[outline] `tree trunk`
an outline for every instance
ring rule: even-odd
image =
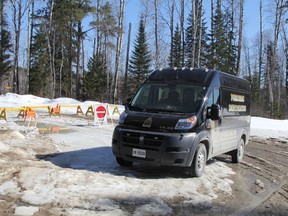
[[[274,32],[274,42],[273,51],[274,55],[273,62],[273,67],[274,65],[273,71],[275,71],[273,74],[275,76],[272,76],[272,82],[275,80],[277,84],[277,88],[276,90],[278,93],[277,113],[280,114],[280,110],[281,92],[281,74],[279,70],[277,75],[278,79],[278,83],[275,79],[276,79],[275,75],[277,65],[277,58],[276,51],[277,53],[279,35],[281,27],[283,12],[283,10],[284,0],[277,0],[276,2],[276,6],[275,10],[276,12],[276,16]]]
[[[185,0],[181,0],[181,6],[180,23],[180,30],[181,38],[182,46],[181,44],[182,57],[181,66],[184,67],[185,63],[184,57],[185,55],[185,29],[184,25],[185,19]]]
[[[100,45],[100,24],[99,26],[100,20],[99,16],[100,14],[100,0],[97,0],[96,3],[96,21],[97,25],[96,32],[96,54],[95,52],[92,54],[96,55],[95,54],[98,56],[99,55]]]
[[[214,44],[214,26],[213,22],[214,12],[214,0],[211,0],[211,44]],[[213,61],[215,58],[215,51],[213,47],[212,48],[213,55],[212,57]],[[213,64],[213,68],[211,69],[215,69],[215,64]]]
[[[127,84],[128,74],[129,60],[130,44],[131,28],[131,23],[129,23],[128,37],[127,48],[126,57],[125,70],[124,85],[124,98],[127,97]]]
[[[196,33],[197,29],[196,24],[196,3],[195,1],[197,0],[192,0],[192,15],[193,13],[192,24],[193,27],[192,32],[192,39],[191,56],[191,65],[190,65],[193,69],[195,66],[195,51]]]
[[[22,6],[21,8],[22,0],[19,1],[21,2],[16,2],[16,0],[11,0],[12,5],[13,9],[13,20],[15,36],[14,54],[13,65],[13,92],[19,94],[19,76],[18,65],[19,51],[19,47],[21,28],[21,12]],[[17,14],[17,8],[18,10],[18,17]]]
[[[50,73],[50,97],[53,98],[54,98],[55,94],[54,89],[55,91],[54,82],[54,58],[53,51],[54,53],[53,46],[53,42],[55,45],[55,36],[53,32],[52,34],[53,18],[53,13],[54,5],[54,1],[51,1],[50,4],[50,11],[49,22],[49,26],[47,36],[47,42],[49,54]],[[51,37],[52,39],[52,44],[51,41]]]
[[[263,46],[263,29],[262,31],[263,27],[263,5],[262,0],[260,0],[260,31],[259,48],[259,73],[258,77],[259,89],[260,92],[261,86],[262,69],[262,62]]]
[[[73,41],[73,16],[72,12],[73,14],[72,10],[70,14],[70,18],[69,35],[69,67],[70,71],[69,82],[69,95],[72,99],[73,95],[72,93],[73,81],[72,83],[73,77],[73,59],[72,55]]]
[[[175,0],[172,0],[171,12],[170,21],[170,62],[171,68],[174,64],[172,56],[173,58],[173,48],[174,32],[174,14],[175,4]]]
[[[197,18],[197,22],[199,22],[199,31],[198,40],[197,59],[197,67],[199,68],[201,65],[201,59],[200,61],[201,55],[201,50],[202,34],[202,28],[203,30],[202,21],[202,14],[203,0],[200,0],[200,4]]]
[[[81,79],[81,72],[80,63],[81,47],[82,29],[82,22],[78,20],[77,25],[78,25],[77,36],[77,45],[76,50],[77,48],[76,61],[76,76],[77,74],[76,83],[76,98],[79,99],[80,97]]]
[[[63,37],[61,40],[61,62],[59,72],[59,97],[62,97],[62,75],[64,64],[64,50]]]
[[[120,67],[121,57],[122,44],[123,32],[124,11],[125,5],[125,1],[127,0],[120,0],[119,14],[118,19],[118,29],[117,42],[116,49],[115,68],[114,76],[113,80],[112,91],[111,91],[113,95],[112,96],[112,102],[113,104],[118,95],[118,79]]]
[[[239,76],[240,74],[240,67],[241,55],[242,47],[243,31],[243,25],[244,9],[244,0],[240,0],[240,11],[239,26],[238,43],[238,49],[237,58],[236,75]]]
[[[160,67],[159,62],[159,48],[158,31],[158,0],[154,0],[154,4],[155,20],[154,26],[155,42],[155,68],[158,69]]]
[[[274,116],[274,108],[273,110],[274,100],[273,88],[272,79],[272,70],[274,70],[274,61],[273,61],[275,53],[274,54],[273,49],[269,44],[267,54],[266,76],[266,83],[268,90],[268,101],[270,108],[270,114],[273,118]]]

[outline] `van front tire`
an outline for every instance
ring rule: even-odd
[[[234,150],[231,152],[232,162],[233,163],[239,163],[243,161],[244,153],[245,143],[243,139],[240,139],[239,144],[236,150]]]
[[[188,174],[189,176],[194,177],[201,177],[204,172],[207,160],[207,151],[205,145],[202,143],[200,143],[197,148],[191,167],[189,167]]]

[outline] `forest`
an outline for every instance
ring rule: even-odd
[[[135,92],[151,72],[156,69],[171,67],[203,68],[220,70],[249,80],[251,84],[252,102],[252,115],[273,118],[288,118],[288,37],[287,33],[288,21],[288,0],[255,0],[260,7],[252,9],[257,11],[255,18],[259,24],[257,34],[248,38],[245,33],[245,25],[250,21],[246,19],[245,3],[252,0],[67,0],[0,0],[1,17],[0,22],[0,93],[13,92],[19,94],[32,94],[38,96],[51,98],[66,97],[74,98],[81,101],[90,100],[108,103],[121,104]],[[137,11],[137,26],[131,24],[131,14]],[[136,2],[138,9],[132,10],[128,6]]]

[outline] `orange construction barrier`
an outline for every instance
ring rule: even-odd
[[[29,127],[30,125],[30,124],[33,118],[34,120],[35,126],[34,124],[35,128],[37,124],[36,116],[36,112],[30,108],[26,108],[28,109],[25,111],[24,120],[25,123],[26,119],[26,118],[30,118],[30,120],[28,124]]]
[[[25,122],[27,117],[32,118],[30,119],[34,118],[36,122],[36,112],[33,110],[29,109],[25,111],[24,122]]]
[[[55,108],[53,106],[50,110],[50,113],[49,114],[51,118],[51,115],[56,115],[60,116],[60,106],[58,103]]]

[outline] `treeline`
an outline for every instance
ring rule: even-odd
[[[21,94],[32,94],[44,97],[69,97],[81,100],[94,100],[112,103],[122,103],[133,94],[153,69],[169,67],[201,67],[221,70],[250,80],[252,88],[253,115],[277,118],[287,118],[288,76],[288,39],[286,35],[288,0],[271,0],[265,1],[259,0],[259,8],[253,8],[259,12],[260,16],[254,18],[259,20],[259,34],[252,40],[244,37],[245,15],[245,0],[212,0],[208,1],[198,0],[139,0],[139,20],[135,39],[131,40],[131,25],[126,14],[135,12],[125,10],[130,2],[126,0],[58,0],[50,0],[43,3],[33,0],[0,0],[1,19],[0,24],[1,38],[0,63],[0,92],[10,91]],[[23,35],[27,35],[27,41],[23,46]],[[26,48],[26,53],[20,52],[21,46]],[[271,22],[267,29],[267,16]],[[27,28],[23,29],[23,23],[28,23]]]

